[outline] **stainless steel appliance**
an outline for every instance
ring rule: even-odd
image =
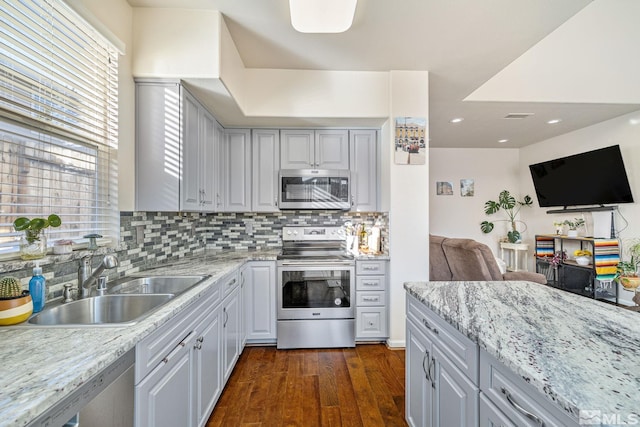
[[[279,209],[334,209],[347,210],[351,208],[350,172],[346,170],[330,170],[303,169],[299,170],[281,170],[279,177]]]
[[[283,249],[277,260],[278,287],[277,334],[277,348],[310,348],[355,347],[355,260],[345,249],[345,233],[341,227],[308,226],[284,226],[283,231]]]

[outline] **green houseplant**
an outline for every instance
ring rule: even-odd
[[[582,218],[575,218],[572,220],[566,220],[562,223],[566,225],[569,227],[568,237],[576,237],[577,235],[577,229],[585,224],[585,220]]]
[[[616,271],[615,281],[622,284],[623,287],[630,290],[635,290],[640,284],[640,277],[638,276],[640,264],[640,239],[633,239],[625,252],[630,256],[628,261],[622,261],[618,263]]]
[[[491,215],[503,210],[509,219],[495,220],[496,222],[500,221],[504,221],[508,222],[510,226],[510,230],[507,234],[507,238],[509,242],[514,243],[518,242],[521,238],[521,234],[517,229],[517,223],[523,224],[525,228],[521,231],[526,231],[526,225],[523,221],[515,219],[523,206],[531,206],[533,202],[529,195],[524,196],[522,200],[517,200],[507,189],[500,192],[497,202],[493,200],[487,201],[484,206],[485,215]],[[490,233],[494,228],[494,222],[484,221],[480,225],[482,233]]]
[[[16,231],[24,231],[24,236],[21,240],[20,245],[20,255],[22,259],[27,260],[42,258],[46,255],[47,248],[46,237],[42,231],[49,227],[58,227],[62,224],[59,216],[55,214],[51,214],[46,219],[38,217],[30,219],[26,217],[19,217],[14,221],[13,226]]]

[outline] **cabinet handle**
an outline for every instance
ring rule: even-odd
[[[379,301],[379,297],[363,297],[363,301],[372,302],[377,302]]]
[[[274,200],[274,206],[277,207],[278,206],[278,202],[277,198],[275,199]]]
[[[432,356],[429,363],[429,375],[431,379],[432,390],[433,388],[435,391],[436,386],[435,375],[435,360]],[[432,367],[433,369],[433,376],[431,373]]]
[[[354,196],[352,194],[351,199],[351,206],[354,206],[355,204]]]
[[[430,360],[430,355],[428,350],[425,350],[425,355],[424,353],[422,364],[423,370],[425,374],[426,379],[430,382],[432,382],[430,375],[430,361],[428,367],[425,367],[425,361],[427,360],[431,361]]]
[[[235,284],[236,283],[236,279],[235,278],[233,279],[229,282],[228,282],[227,286],[231,286]]]
[[[226,328],[226,326],[228,319],[228,314],[226,310],[226,306],[224,309],[223,307],[223,312],[225,316],[223,324],[223,328]]]
[[[422,321],[425,327],[432,332],[437,335],[439,334],[439,330],[434,327],[424,318],[423,317]]]
[[[528,411],[524,408],[515,402],[512,397],[510,392],[503,387],[502,386],[501,391],[504,394],[510,405],[520,412],[528,418],[537,423],[542,427],[546,424],[542,421],[539,417],[532,413]]]
[[[378,282],[366,282],[364,281],[361,283],[365,286],[377,286],[378,284]]]
[[[379,267],[377,266],[365,266],[364,265],[363,270],[370,271],[375,271],[379,270]]]

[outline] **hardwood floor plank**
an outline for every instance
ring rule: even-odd
[[[298,426],[303,427],[343,427],[406,426],[404,419],[404,351],[391,350],[380,344],[358,345],[355,349],[324,349],[278,350],[274,347],[249,347],[245,348],[206,426],[211,427],[257,426],[264,427]]]

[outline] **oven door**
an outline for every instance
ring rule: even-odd
[[[334,263],[325,264],[307,263],[306,264],[281,262],[278,268],[278,320],[311,319],[352,319],[355,315],[355,299],[352,293],[355,289],[355,269],[353,265],[338,265]]]
[[[351,208],[350,177],[349,171],[333,170],[281,170],[279,180],[280,186],[279,209],[336,209],[347,210]]]

